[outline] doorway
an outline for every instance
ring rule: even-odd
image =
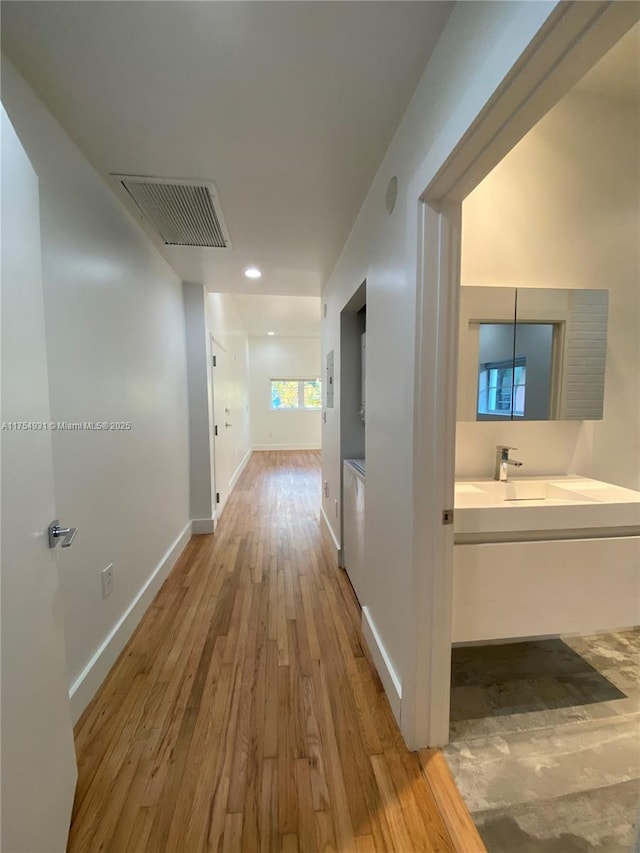
[[[429,184],[420,199],[417,314],[414,401],[414,460],[413,507],[415,522],[413,532],[413,584],[415,605],[410,667],[413,676],[403,684],[402,731],[409,744],[443,746],[448,742],[451,665],[451,617],[452,595],[454,478],[458,329],[461,241],[461,202],[541,117],[636,23],[638,13],[622,4],[570,4],[557,8],[550,26],[540,33],[470,131]]]

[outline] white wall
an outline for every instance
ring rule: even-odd
[[[414,622],[419,616],[413,593],[412,560],[413,525],[421,522],[413,517],[413,403],[419,197],[552,11],[555,3],[504,3],[464,3],[456,5],[374,181],[341,256],[322,296],[328,312],[322,330],[323,365],[327,351],[335,351],[336,377],[340,377],[340,312],[363,280],[367,280],[367,422],[366,426],[367,502],[365,538],[365,561],[370,583],[369,613],[400,683],[411,665]],[[327,410],[327,422],[323,429],[323,478],[330,486],[322,503],[336,539],[340,538],[339,516],[334,515],[333,501],[340,498],[340,387],[338,378],[335,408]],[[398,198],[391,217],[385,211],[385,190],[390,177],[398,176]]]
[[[221,499],[218,505],[218,513],[222,512],[229,494],[250,454],[248,337],[241,318],[231,294],[209,293],[206,297],[206,323],[210,347],[211,335],[219,347],[218,366],[215,370],[215,390],[212,386],[213,378],[212,370],[208,370],[209,388],[209,415],[211,424],[217,423],[219,427],[219,438],[216,442],[215,475],[212,481],[214,495],[213,502],[215,507],[215,492],[219,491]],[[224,422],[230,422],[232,426],[224,429]],[[212,353],[209,349],[209,365]],[[225,414],[224,408],[231,410]]]
[[[52,434],[57,512],[62,523],[80,528],[74,547],[60,551],[59,560],[70,683],[76,687],[72,702],[76,718],[91,696],[136,623],[155,586],[151,587],[98,657],[91,661],[129,610],[154,571],[159,570],[155,583],[163,579],[189,533],[188,439],[184,317],[181,284],[154,247],[12,66],[2,61],[2,100],[40,180],[44,303],[52,417],[54,421],[130,421],[131,431],[58,431]],[[109,562],[114,564],[113,593],[105,600],[101,594],[101,571]]]
[[[270,407],[270,380],[278,378],[291,379],[302,379],[317,378],[321,376],[321,347],[319,338],[267,337],[250,337],[249,342],[251,429],[251,442],[254,449],[262,450],[275,449],[319,449],[321,439],[321,411],[273,411]]]
[[[456,473],[460,477],[492,476],[495,444],[518,446],[518,458],[525,462],[520,474],[577,473],[636,489],[640,488],[640,339],[640,257],[639,166],[640,128],[636,105],[611,101],[576,91],[564,98],[510,153],[463,203],[462,284],[471,285],[609,289],[609,316],[604,412],[602,421],[517,423],[458,423]]]

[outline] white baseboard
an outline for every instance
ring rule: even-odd
[[[321,518],[325,525],[334,544],[336,552],[336,559],[337,565],[342,566],[342,553],[340,544],[330,524],[327,516],[322,505],[320,505],[320,510]]]
[[[209,534],[214,533],[215,527],[215,518],[206,518],[204,519],[193,519],[191,522],[191,534],[196,535]]]
[[[309,450],[320,450],[322,446],[318,443],[313,443],[309,444],[265,444],[253,445],[253,451],[286,451]]]
[[[97,650],[82,672],[72,685],[69,692],[73,723],[75,724],[95,694],[144,615],[150,604],[189,541],[192,531],[191,520],[170,547],[120,619]]]
[[[244,469],[248,462],[253,452],[253,448],[249,448],[246,453],[230,480],[229,483],[229,494],[231,493]]]
[[[362,630],[390,704],[396,720],[400,725],[402,689],[401,683],[393,667],[367,607],[362,607]]]

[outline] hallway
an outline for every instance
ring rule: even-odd
[[[456,849],[417,756],[406,750],[361,636],[359,607],[344,573],[333,565],[330,542],[318,521],[319,452],[255,452],[231,497],[215,536],[194,537],[96,697],[76,727],[79,779],[69,845],[71,851],[254,851],[446,851]],[[444,787],[436,795],[446,797],[448,777],[439,753],[424,751],[420,758]]]

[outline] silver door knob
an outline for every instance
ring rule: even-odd
[[[62,541],[62,547],[70,547],[72,544],[77,534],[77,528],[61,528],[58,520],[54,520],[48,527],[48,534],[49,548],[55,548],[60,538]]]

